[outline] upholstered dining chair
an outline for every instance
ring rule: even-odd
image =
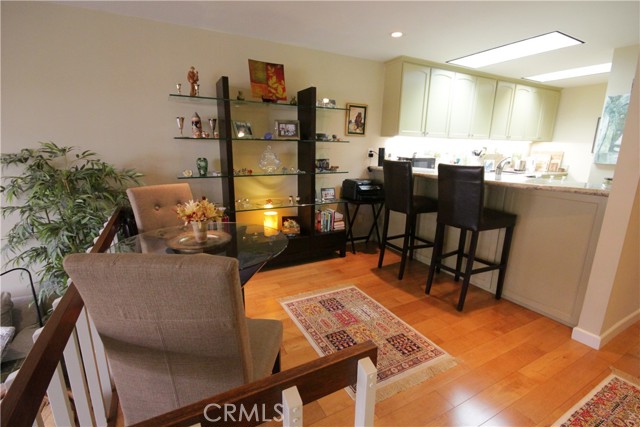
[[[182,255],[123,253],[119,254],[71,254],[64,259],[64,267],[79,292],[104,344],[126,424],[133,424],[267,376],[279,369],[279,354],[282,338],[282,323],[277,320],[246,318],[243,307],[237,259],[204,254]]]
[[[127,194],[132,207],[138,230],[140,233],[157,229],[179,225],[183,223],[177,218],[175,208],[178,203],[184,203],[194,198],[188,183],[177,183],[175,184],[167,184],[133,187],[127,189]]]

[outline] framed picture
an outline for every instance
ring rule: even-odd
[[[284,235],[292,236],[300,234],[300,227],[297,216],[282,216],[282,222],[281,229]]]
[[[321,200],[325,201],[330,200],[334,200],[335,198],[335,188],[331,187],[332,188],[321,188]]]
[[[347,109],[346,116],[346,129],[345,131],[346,135],[361,136],[365,136],[366,132],[366,119],[367,105],[359,104],[347,103],[346,108]]]
[[[300,130],[299,121],[295,120],[275,120],[276,138],[283,139],[300,139]]]
[[[251,123],[247,122],[239,121],[232,121],[232,125],[234,137],[239,138],[252,138],[253,136],[251,127]]]

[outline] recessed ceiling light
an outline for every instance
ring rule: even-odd
[[[446,62],[453,64],[473,68],[478,68],[494,64],[537,54],[570,46],[584,43],[584,42],[556,31],[499,47],[457,59]]]
[[[543,82],[559,80],[576,77],[586,76],[610,72],[612,64],[610,63],[601,64],[583,67],[571,69],[548,73],[527,77],[525,79]]]
[[[395,31],[395,32],[390,33],[390,36],[394,38],[399,38],[403,36],[403,33],[399,31]]]

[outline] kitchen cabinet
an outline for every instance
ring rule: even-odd
[[[346,230],[322,232],[316,230],[316,210],[325,205],[333,205],[345,202],[339,199],[331,200],[318,199],[315,178],[321,175],[346,174],[347,170],[316,170],[316,149],[318,144],[345,143],[349,141],[317,141],[316,122],[317,114],[345,114],[346,108],[325,108],[316,106],[317,93],[315,86],[297,92],[298,105],[270,103],[258,101],[241,101],[230,98],[228,77],[221,77],[216,84],[216,97],[193,97],[182,95],[170,95],[170,99],[183,102],[216,105],[219,136],[205,139],[215,140],[219,144],[220,174],[177,178],[182,179],[214,179],[221,184],[223,203],[231,221],[243,222],[242,215],[267,210],[293,210],[300,227],[300,234],[289,238],[287,249],[272,261],[270,265],[307,259],[325,253],[338,251],[342,257],[346,254]],[[294,139],[258,136],[255,128],[249,137],[239,137],[233,131],[233,121],[245,122],[250,126],[250,117],[262,122],[265,129],[271,129],[273,118],[295,118],[296,112],[299,125],[299,135]],[[261,171],[237,172],[245,166],[234,161],[234,156],[252,154],[252,162],[256,161],[268,144],[291,155],[287,170],[279,169],[270,173]],[[245,195],[255,189],[268,191],[265,198],[244,200],[239,194]],[[283,192],[297,196],[297,201],[289,200],[288,204],[275,199]],[[273,188],[280,188],[271,200]],[[291,173],[292,165],[299,171]],[[195,139],[188,137],[178,137],[175,139]]]
[[[502,81],[498,81],[497,86],[490,135],[491,139],[504,139],[534,141],[547,141],[552,139],[560,94],[556,91]]]
[[[381,136],[392,136],[444,137],[464,139],[485,139],[547,141],[552,139],[560,92],[555,90],[500,80],[491,76],[469,74],[431,66],[398,58],[387,63],[385,67],[385,84]]]
[[[453,95],[455,77],[456,73],[451,71],[436,69],[432,69],[430,79],[429,91],[427,101],[424,135],[434,137],[448,137],[449,120]]]
[[[425,118],[430,79],[430,68],[407,62],[395,62],[387,67],[385,80],[384,103],[384,112],[382,120],[381,135],[386,136],[402,135],[407,136],[424,136],[425,128]]]
[[[448,137],[455,138],[488,139],[490,134],[491,125],[497,81],[494,79],[455,72],[455,76],[449,121]]]

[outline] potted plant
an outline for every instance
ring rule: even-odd
[[[83,252],[93,244],[93,240],[116,207],[129,204],[125,191],[127,186],[139,183],[140,173],[130,169],[119,170],[98,158],[96,153],[89,151],[78,152],[76,147],[61,147],[52,142],[41,142],[39,148],[26,148],[17,153],[0,155],[3,171],[1,191],[4,199],[1,210],[3,218],[10,216],[17,221],[6,234],[2,252],[9,252],[7,263],[32,270],[40,282],[40,299],[55,295],[62,295],[67,286],[67,276],[62,265],[63,257],[70,253]]]

